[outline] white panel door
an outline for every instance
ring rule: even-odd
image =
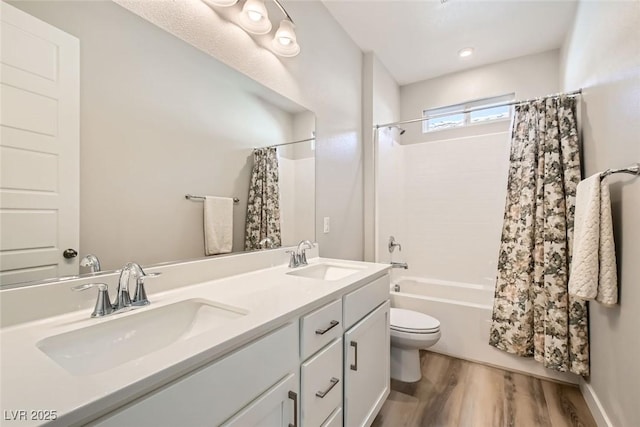
[[[344,377],[344,425],[348,427],[370,426],[390,392],[390,346],[389,323],[390,304],[388,300],[347,331],[344,337],[344,352],[345,356]]]
[[[78,274],[78,257],[67,259],[62,254],[67,248],[79,250],[79,40],[1,1],[0,102],[0,286],[26,281]]]

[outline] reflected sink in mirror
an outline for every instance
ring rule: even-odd
[[[248,314],[246,310],[215,303],[204,299],[190,299],[156,308],[143,309],[139,312],[121,317],[103,318],[107,320],[84,328],[46,338],[36,343],[37,347],[64,369],[74,375],[89,375],[103,372],[171,345],[219,327]]]
[[[338,264],[328,263],[322,263],[291,271],[285,274],[313,279],[316,279],[328,281],[334,281],[339,280],[356,273],[366,268],[366,267],[347,266]]]

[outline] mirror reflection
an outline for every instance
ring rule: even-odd
[[[32,42],[41,58],[2,55],[3,66],[12,67],[21,73],[19,85],[3,74],[3,111],[14,98],[23,104],[27,93],[34,95],[30,110],[2,116],[2,268],[0,284],[4,285],[91,272],[98,261],[103,271],[121,268],[128,260],[148,265],[226,253],[296,244],[300,239],[314,239],[315,205],[314,114],[114,3],[110,2],[10,2],[11,4],[79,39],[78,59],[65,57],[68,46],[45,46],[3,25],[3,50],[13,42]],[[55,102],[47,104],[50,94],[37,92],[45,85],[57,85]],[[46,64],[40,69],[29,68],[33,63]],[[44,145],[63,147],[57,152]],[[208,198],[185,198],[187,194]],[[269,169],[258,168],[264,162]]]

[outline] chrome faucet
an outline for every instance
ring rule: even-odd
[[[121,270],[118,282],[117,293],[115,302],[111,303],[108,291],[108,286],[104,283],[94,283],[84,284],[72,287],[73,291],[83,291],[94,287],[98,287],[98,296],[94,310],[90,317],[101,317],[112,314],[116,314],[134,308],[151,304],[150,303],[145,292],[144,283],[145,278],[156,277],[162,273],[145,273],[138,263],[127,263]],[[132,276],[136,277],[136,286],[133,299],[131,299],[129,292],[129,281]]]
[[[116,300],[113,305],[114,312],[127,309],[132,306],[142,306],[150,304],[149,300],[147,298],[144,286],[144,281],[146,278],[153,277],[160,275],[162,273],[154,273],[146,274],[139,264],[130,262],[122,268],[118,282],[118,285],[116,293]],[[136,278],[136,286],[133,299],[131,299],[129,291],[129,281],[132,276]]]
[[[92,254],[89,254],[82,258],[80,262],[80,266],[85,267],[89,267],[91,273],[101,272],[101,266],[98,257]]]
[[[299,260],[299,265],[308,265],[308,263],[306,257],[306,249],[313,249],[314,246],[312,242],[308,240],[304,240],[300,241],[297,247],[298,258]]]
[[[313,243],[308,240],[301,240],[297,246],[297,250],[286,251],[286,253],[290,254],[289,268],[295,268],[304,265],[308,265],[306,257],[306,249],[313,249]]]

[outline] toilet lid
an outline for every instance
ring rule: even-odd
[[[432,317],[422,313],[410,310],[394,308],[391,308],[390,319],[390,328],[398,331],[415,332],[419,332],[423,333],[430,332],[438,332],[441,323],[436,319]]]

